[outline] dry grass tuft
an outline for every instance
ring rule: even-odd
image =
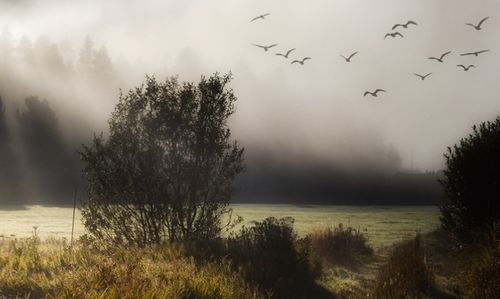
[[[0,242],[0,297],[13,298],[19,297],[26,298],[177,298],[259,298],[257,292],[247,284],[239,273],[233,271],[228,262],[197,265],[192,258],[187,257],[175,246],[167,245],[142,248],[124,248],[116,247],[101,251],[79,242],[73,249],[63,241],[57,242],[51,239],[50,244],[42,243],[35,234],[30,239]]]
[[[372,294],[374,298],[382,298],[386,299],[397,298],[416,298],[427,297],[433,291],[434,285],[434,276],[427,266],[423,249],[421,245],[420,235],[417,235],[414,240],[403,243],[395,246],[387,264],[381,267],[376,279]]]
[[[319,259],[324,266],[345,265],[354,265],[360,262],[360,259],[373,255],[373,250],[367,243],[366,237],[358,230],[349,227],[345,227],[340,223],[337,227],[330,227],[323,229],[319,229],[308,235],[307,238],[310,244],[312,255]]]

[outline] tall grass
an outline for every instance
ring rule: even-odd
[[[0,297],[11,298],[166,298],[260,298],[256,290],[247,284],[241,275],[233,270],[229,262],[211,263],[196,265],[193,259],[185,256],[180,249],[172,245],[154,246],[143,248],[130,247],[124,248],[116,247],[101,251],[78,242],[72,249],[63,241],[50,244],[42,243],[36,235],[30,239],[0,242]]]
[[[353,265],[361,262],[362,258],[370,256],[373,254],[373,250],[367,243],[366,237],[358,230],[348,227],[344,227],[341,223],[337,226],[324,228],[325,229],[317,229],[307,236],[308,241],[310,245],[312,254],[322,262],[325,266],[342,265]]]
[[[464,298],[476,298],[480,299],[485,298],[500,298],[500,247],[493,248],[485,246],[477,245],[473,247],[464,249],[460,254],[467,257],[464,257],[460,267],[460,271],[458,276],[458,280],[463,290]]]
[[[315,231],[305,238],[299,238],[293,226],[293,218],[278,219],[268,218],[244,228],[227,238],[211,240],[210,242],[154,245],[144,247],[108,245],[83,237],[71,247],[65,240],[50,238],[41,242],[35,231],[31,238],[12,241],[0,241],[0,298],[208,298],[220,299],[231,298],[245,299],[250,298],[336,298],[332,291],[339,291],[321,283],[324,276],[323,265],[349,265],[371,261],[365,258],[374,253],[361,231],[339,225]],[[414,273],[414,277],[400,269],[416,269],[422,255],[417,247],[395,249],[390,265],[382,270],[378,280],[382,282],[389,281],[392,287],[398,274],[413,279],[425,272]],[[393,290],[382,283],[377,292],[381,294],[392,294]],[[392,298],[382,295],[378,298]],[[407,287],[399,282],[401,288]],[[408,257],[408,250],[413,254]],[[410,258],[410,262],[403,259]]]
[[[381,267],[375,281],[372,297],[381,299],[412,298],[418,298],[427,297],[432,292],[434,284],[434,276],[427,266],[425,258],[424,251],[422,247],[420,235],[416,235],[415,239],[398,245],[394,247],[387,263]]]

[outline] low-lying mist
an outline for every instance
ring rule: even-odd
[[[71,203],[75,187],[83,193],[85,185],[81,178],[78,151],[95,133],[107,132],[107,121],[120,93],[141,84],[145,74],[141,64],[131,64],[123,59],[113,58],[104,45],[95,44],[89,36],[78,45],[54,42],[47,34],[38,37],[14,36],[6,26],[0,37],[0,93],[2,98],[0,163],[2,170],[0,184],[0,204],[56,204]],[[277,201],[347,203],[399,203],[396,198],[407,197],[412,202],[427,203],[436,199],[434,181],[428,184],[433,192],[413,194],[415,188],[397,188],[401,180],[393,179],[402,170],[400,154],[395,147],[385,142],[376,129],[365,128],[361,123],[349,122],[350,108],[336,110],[334,126],[326,111],[318,113],[311,109],[303,109],[302,105],[310,105],[313,100],[319,105],[329,99],[327,94],[307,92],[297,94],[285,88],[282,93],[266,87],[275,83],[263,81],[242,64],[232,71],[234,78],[232,86],[237,96],[241,93],[237,112],[231,121],[234,136],[246,149],[247,172],[239,179],[235,187],[237,200],[269,202]],[[197,69],[197,55],[187,50],[179,56],[177,68]],[[195,75],[187,72],[179,80],[196,80],[207,73]],[[269,110],[262,112],[262,106],[254,103],[274,97],[267,105]],[[256,79],[253,85],[239,79],[238,74]],[[163,78],[177,73],[153,72],[156,77]],[[278,80],[284,87],[291,83]],[[251,90],[260,84],[261,90]],[[412,185],[411,178],[407,184]]]

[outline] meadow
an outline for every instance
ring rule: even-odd
[[[259,221],[269,217],[281,218],[286,217],[295,218],[294,227],[300,236],[304,236],[316,229],[341,223],[347,226],[360,230],[367,236],[369,244],[376,248],[389,246],[404,239],[411,238],[418,232],[425,233],[439,227],[439,210],[434,206],[350,206],[314,205],[240,204],[232,204],[234,214],[244,217],[242,225],[249,225],[254,221]],[[9,239],[30,237],[33,229],[36,225],[40,237],[44,239],[48,237],[63,238],[69,239],[71,235],[72,207],[58,207],[28,206],[23,209],[0,209],[0,238]],[[79,211],[77,209],[75,224],[75,238],[84,233],[84,229],[81,223]]]
[[[439,228],[439,210],[431,206],[342,206],[235,204],[233,208],[235,214],[245,217],[243,223],[234,229],[235,233],[217,241],[205,243],[179,243],[152,245],[143,247],[106,245],[85,238],[77,238],[85,233],[77,213],[74,247],[69,245],[73,208],[32,206],[21,209],[3,209],[0,214],[0,298],[221,298],[441,298],[495,298],[498,293],[498,250],[482,246],[457,248],[449,235]],[[276,220],[285,217],[294,218],[293,228],[286,220]]]

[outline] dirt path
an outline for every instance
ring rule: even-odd
[[[373,256],[365,259],[359,264],[355,266],[344,267],[342,266],[335,266],[325,270],[325,272],[321,280],[321,284],[328,289],[337,294],[339,298],[367,298],[375,280],[377,274],[381,266],[385,264],[389,256],[390,247],[377,249]]]
[[[321,280],[321,284],[332,292],[338,295],[339,298],[368,298],[370,292],[373,288],[377,274],[382,266],[387,263],[393,246],[387,246],[376,250],[373,256],[362,261],[359,265],[352,267],[348,267],[336,266],[325,270]],[[435,286],[431,292],[431,298],[453,299],[458,297],[451,292],[448,279],[449,273],[443,270],[442,264],[443,256],[447,254],[441,251],[440,244],[434,235],[422,235],[423,244],[427,259],[428,266],[434,274],[435,278]]]

